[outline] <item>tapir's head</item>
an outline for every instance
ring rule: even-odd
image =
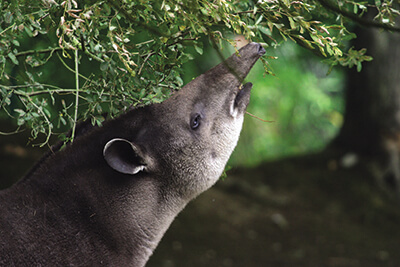
[[[261,45],[256,43],[250,43],[231,56],[225,61],[193,80],[161,104],[152,105],[145,108],[147,115],[146,121],[142,122],[137,126],[132,126],[134,133],[132,139],[118,138],[109,141],[104,149],[104,155],[107,162],[114,170],[127,174],[136,175],[147,174],[159,181],[160,185],[167,186],[178,195],[186,199],[190,199],[212,186],[219,178],[233,150],[237,143],[242,126],[244,114],[250,98],[251,83],[242,84],[244,79],[254,64],[265,52]],[[122,150],[126,151],[121,155]]]

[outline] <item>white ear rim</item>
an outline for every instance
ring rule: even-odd
[[[112,139],[106,143],[106,145],[104,147],[103,152],[103,156],[105,156],[106,152],[107,149],[115,142],[120,141],[125,142],[131,145],[132,147],[132,143],[125,139],[121,138],[116,138]]]
[[[134,175],[140,172],[141,171],[145,170],[146,166],[145,165],[129,166],[130,165],[124,163],[123,161],[119,160],[116,161],[111,158],[109,152],[110,147],[116,142],[124,142],[129,144],[132,149],[137,155],[141,155],[140,150],[131,142],[125,139],[121,138],[114,138],[107,142],[103,149],[103,156],[109,166],[120,173]]]
[[[139,173],[139,172],[144,170],[145,168],[145,166],[143,165],[141,165],[133,169],[131,173],[128,173],[133,175],[138,173]]]

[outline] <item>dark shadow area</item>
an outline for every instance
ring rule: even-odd
[[[49,147],[41,147],[29,145],[28,144],[30,137],[29,129],[25,131],[17,134],[9,135],[0,135],[0,189],[8,187],[24,176],[35,164],[40,159],[43,154],[49,150]],[[9,132],[14,131],[16,127],[12,125],[6,120],[0,120],[1,127],[0,131]]]
[[[252,169],[243,169],[230,172],[227,178],[192,202],[188,206],[175,220],[147,265],[151,267],[162,266],[284,266],[397,266],[400,261],[398,250],[400,243],[400,234],[397,228],[400,222],[400,211],[397,204],[378,188],[366,165],[361,163],[349,168],[340,168],[339,159],[340,153],[325,151],[318,154],[292,158],[267,163]]]

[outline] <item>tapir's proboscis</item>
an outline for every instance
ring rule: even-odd
[[[219,178],[238,140],[242,126],[244,114],[250,98],[251,83],[241,84],[254,64],[265,52],[260,44],[250,43],[226,60],[190,82],[163,102],[133,109],[116,118],[105,121],[102,127],[92,127],[78,135],[73,142],[58,150],[53,151],[40,161],[25,177],[10,188],[0,192],[0,266],[144,266],[172,221],[188,202],[213,185]]]

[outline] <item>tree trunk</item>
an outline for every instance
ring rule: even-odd
[[[344,123],[339,134],[333,144],[371,159],[371,168],[381,185],[388,186],[398,194],[400,186],[400,163],[399,159],[400,143],[400,34],[385,32],[375,29],[359,27],[356,31],[357,37],[352,44],[356,49],[367,48],[367,54],[373,57],[373,61],[363,63],[362,71],[358,73],[355,67],[347,71],[346,92],[345,98],[346,102],[344,119]]]

